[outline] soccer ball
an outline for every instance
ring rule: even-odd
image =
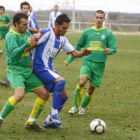
[[[90,131],[93,133],[101,134],[101,133],[105,132],[106,128],[106,125],[104,121],[100,119],[95,119],[93,120],[92,120],[89,127],[90,127]]]

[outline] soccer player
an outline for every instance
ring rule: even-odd
[[[57,56],[61,49],[65,49],[64,50],[66,53],[71,54],[75,57],[81,57],[85,55],[90,55],[91,51],[86,49],[83,51],[76,51],[73,47],[69,42],[65,36],[64,38],[64,36],[67,31],[69,27],[70,20],[66,14],[60,14],[56,19],[55,27],[53,28],[49,27],[49,28],[42,29],[39,34],[35,35],[36,39],[38,35],[39,36],[41,37],[38,42],[38,46],[36,48],[35,55],[33,63],[33,70],[34,72],[40,79],[44,84],[48,90],[49,92],[53,92],[53,101],[52,108],[50,112],[50,113],[46,119],[43,124],[45,128],[55,128],[62,129],[63,127],[59,125],[61,124],[59,117],[59,113],[62,108],[68,97],[67,93],[65,89],[65,84],[66,82],[64,78],[54,69],[53,64],[53,59]]]
[[[4,6],[0,6],[0,57],[2,54],[2,45],[1,40],[4,39],[9,30],[11,23],[12,25],[12,20],[11,19],[5,12],[5,7]]]
[[[31,7],[29,3],[25,1],[26,2],[22,2],[20,5],[20,8],[21,12],[26,14],[27,15],[28,15],[29,24],[28,25],[28,29],[32,34],[40,32],[39,31],[39,27],[37,23],[37,21],[35,17],[30,16],[29,11],[30,13],[30,9]]]
[[[22,2],[20,5],[20,8],[21,12],[27,15],[28,17],[29,22],[28,25],[28,30],[29,30],[31,34],[38,33],[39,31],[39,26],[38,26],[36,18],[31,16],[30,14],[29,16],[30,8],[31,8],[29,3],[25,1],[26,2]],[[10,83],[10,82],[7,77],[6,77],[5,81],[0,81],[0,85],[2,86],[9,87]],[[30,50],[30,57],[31,59],[30,63],[30,67],[32,67],[33,60],[34,56],[34,50]]]
[[[70,114],[74,114],[78,112],[79,110],[79,114],[85,114],[85,109],[91,100],[93,96],[95,88],[98,88],[100,85],[102,80],[105,67],[105,63],[107,59],[107,55],[112,55],[116,53],[116,43],[115,38],[112,32],[105,27],[103,27],[103,23],[105,19],[105,15],[104,11],[100,10],[97,10],[94,16],[95,26],[89,28],[84,31],[81,35],[76,46],[75,47],[76,50],[81,50],[81,48],[86,48],[90,50],[92,50],[92,52],[90,55],[86,56],[83,57],[82,64],[80,72],[80,79],[74,92],[73,107],[68,111]],[[65,61],[66,65],[70,64],[74,59],[74,57],[73,56],[69,56],[69,58]],[[83,98],[83,92],[85,84],[89,81],[89,84],[86,93]]]
[[[59,9],[58,5],[54,5],[54,12],[53,10],[50,14],[49,21],[50,19],[49,23],[49,27],[50,27],[54,28],[55,24],[55,21],[58,16],[62,14],[59,10]]]
[[[29,69],[30,61],[30,53],[25,51],[28,47],[37,45],[35,39],[27,29],[28,29],[28,17],[26,14],[22,13],[17,13],[13,18],[13,23],[15,27],[14,29],[10,30],[6,36],[5,41],[5,47],[7,58],[7,63],[8,67],[7,70],[8,78],[10,81],[11,85],[14,90],[14,95],[9,98],[0,114],[0,129],[3,121],[11,111],[15,108],[16,104],[22,100],[24,98],[25,94],[31,91],[38,95],[38,97],[35,102],[34,106],[29,118],[26,123],[25,126],[26,129],[33,130],[41,132],[45,130],[42,128],[37,124],[36,125],[36,120],[39,116],[43,109],[47,99],[48,99],[49,95],[46,89],[41,81],[32,73],[32,69],[30,67]]]

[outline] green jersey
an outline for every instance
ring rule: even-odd
[[[102,29],[97,29],[93,27],[89,27],[91,28],[86,29],[82,34],[79,40],[78,41],[77,45],[75,47],[76,50],[81,50],[81,48],[85,48],[93,51],[92,52],[90,55],[87,55],[82,58],[88,61],[95,62],[106,62],[107,56],[104,49],[105,49],[105,47],[109,48],[109,54],[111,55],[115,53],[116,51],[116,41],[114,36],[112,32],[105,27],[101,28]],[[74,58],[71,54],[66,61],[67,63],[71,63],[74,59]]]
[[[11,19],[7,14],[4,13],[4,14],[0,16],[0,31],[5,31],[9,30],[9,26],[7,27],[5,27],[5,24],[7,24],[13,21]]]
[[[14,66],[29,67],[30,61],[30,52],[28,51],[29,52],[24,52],[25,48],[30,46],[29,41],[28,43],[28,39],[31,35],[32,34],[28,31],[25,32],[25,34],[20,34],[13,30],[10,30],[7,34],[5,40],[5,47],[7,58],[8,67],[9,66]]]

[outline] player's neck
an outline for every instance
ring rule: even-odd
[[[4,15],[4,13],[0,13],[0,16]]]
[[[97,29],[99,29],[103,28],[103,24],[102,26],[95,26],[97,25],[93,26]]]
[[[57,37],[59,37],[61,36],[57,34],[57,30],[54,26],[54,28],[52,28],[54,32]]]

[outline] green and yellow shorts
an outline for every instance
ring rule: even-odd
[[[40,80],[36,75],[32,73],[32,69],[30,68],[15,66],[8,66],[7,73],[8,79],[10,82],[13,89],[24,88],[25,88],[25,91],[26,93],[34,90],[35,89],[39,88],[39,87],[43,86],[43,84]]]
[[[80,73],[80,77],[83,76],[87,76],[91,84],[95,87],[99,87],[102,81],[103,76],[105,67],[105,62],[94,62],[88,61],[84,59],[83,59],[81,68]]]

